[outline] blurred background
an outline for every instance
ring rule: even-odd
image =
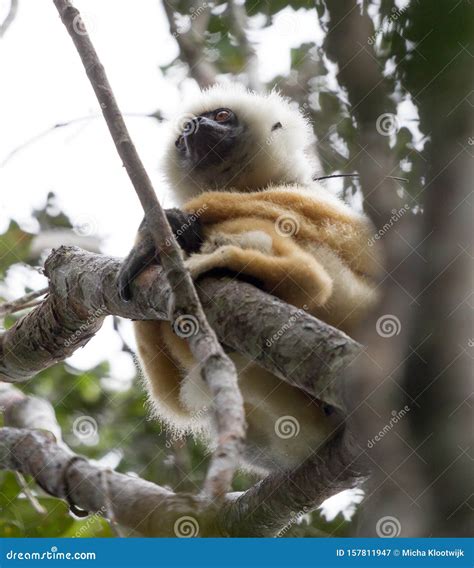
[[[386,518],[400,536],[437,534],[441,536],[463,536],[469,525],[472,468],[467,447],[472,433],[470,390],[466,382],[472,369],[471,242],[472,116],[472,8],[467,0],[431,2],[400,0],[296,1],[105,0],[76,0],[141,156],[165,208],[174,204],[160,170],[163,121],[177,113],[182,96],[217,82],[238,81],[258,91],[276,88],[299,104],[312,121],[320,164],[315,176],[355,172],[358,176],[320,181],[359,210],[363,205],[378,227],[374,238],[386,242],[388,253],[384,308],[368,328],[366,337],[377,365],[363,362],[366,381],[363,400],[363,445],[376,469],[372,502],[365,516],[356,510],[362,494],[356,490],[329,500],[320,511],[302,517],[284,536],[346,536],[364,530],[384,536],[379,520]],[[50,248],[66,243],[122,257],[129,251],[143,213],[119,160],[83,68],[51,0],[0,0],[0,301],[11,300],[47,284],[40,270]],[[174,439],[148,417],[130,322],[109,318],[95,338],[67,361],[43,372],[20,388],[53,402],[67,443],[75,450],[105,465],[181,491],[197,491],[206,471],[207,458],[199,442]],[[0,472],[0,536],[111,536],[109,526],[99,518],[78,520],[61,501],[39,495],[47,514],[43,518],[25,498],[13,474]],[[242,473],[234,486],[242,490],[256,479]],[[22,315],[21,311],[0,322],[6,328]],[[401,179],[381,184],[387,175]],[[447,359],[441,356],[449,342]]]

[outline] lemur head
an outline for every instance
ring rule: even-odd
[[[265,188],[271,184],[309,183],[314,169],[314,163],[306,151],[313,138],[312,129],[305,117],[284,98],[276,92],[264,95],[249,92],[239,85],[231,85],[214,87],[202,92],[188,104],[184,106],[184,111],[173,124],[164,164],[167,177],[181,202],[205,190],[226,190],[253,191]]]

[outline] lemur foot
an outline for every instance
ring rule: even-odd
[[[138,230],[138,234],[136,242],[133,248],[123,262],[117,277],[118,293],[120,297],[123,301],[130,301],[132,297],[131,285],[135,278],[150,265],[155,264],[160,264],[160,259],[158,254],[152,237],[147,227],[146,220],[144,218]],[[165,213],[174,235],[178,243],[185,253],[190,254],[198,251],[203,241],[202,225],[197,217],[190,215],[178,209],[174,208],[165,210]]]

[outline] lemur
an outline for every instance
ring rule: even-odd
[[[163,170],[181,208],[166,210],[169,222],[185,255],[185,262],[194,279],[215,269],[224,270],[238,278],[248,278],[270,293],[349,333],[377,301],[376,278],[380,264],[379,253],[372,244],[370,222],[312,180],[314,162],[308,150],[313,140],[312,128],[302,113],[276,91],[266,95],[255,94],[235,85],[214,87],[202,92],[186,106],[184,112],[189,119],[180,133],[170,132]],[[243,465],[266,470],[291,468],[307,457],[330,436],[342,419],[332,408],[278,378],[235,351],[231,356],[237,368],[248,428]],[[174,333],[172,323],[152,321],[135,321],[134,325],[138,349],[146,377],[149,395],[157,416],[175,431],[201,433],[212,446],[214,434],[210,410],[213,401],[185,340]],[[134,279],[151,263],[160,262],[144,221],[140,227],[135,246],[122,265],[118,280],[120,295],[127,300],[131,297]],[[295,429],[294,437],[279,431],[285,420]]]

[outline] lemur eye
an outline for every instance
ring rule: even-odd
[[[230,119],[232,114],[230,110],[224,109],[222,109],[217,111],[213,119],[217,122],[224,122]]]
[[[184,136],[182,135],[180,135],[175,142],[175,146],[179,149],[183,147],[184,141]]]
[[[333,413],[334,415],[335,410],[333,406],[327,404],[323,406],[323,411],[326,416],[331,416]]]

